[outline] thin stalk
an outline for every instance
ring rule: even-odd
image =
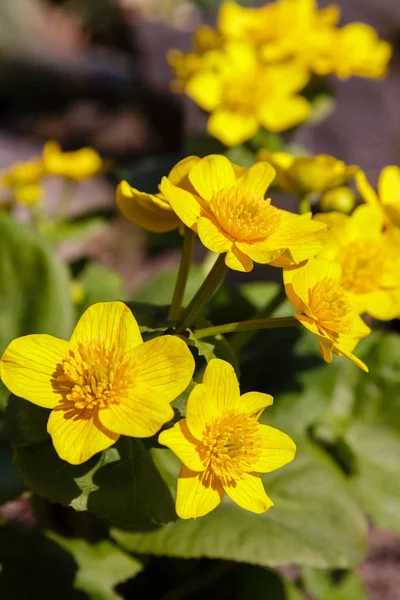
[[[169,313],[168,320],[175,323],[178,319],[181,311],[183,299],[186,287],[192,261],[196,238],[196,233],[192,230],[186,227],[184,228],[184,240],[178,274]]]
[[[55,217],[56,221],[61,222],[65,221],[67,219],[69,206],[72,199],[76,190],[77,184],[75,180],[68,178],[64,178],[62,190],[58,202],[56,209]]]
[[[181,333],[191,325],[197,315],[217,289],[222,282],[226,274],[228,269],[225,264],[225,255],[220,253],[214,264],[203,283],[189,304],[184,310],[178,322],[177,329],[177,333]]]
[[[295,326],[299,324],[299,321],[293,317],[280,317],[278,318],[256,319],[245,321],[230,323],[223,325],[209,327],[197,330],[196,331],[195,335],[197,339],[214,336],[220,334],[224,334],[239,331],[247,331],[278,328]]]

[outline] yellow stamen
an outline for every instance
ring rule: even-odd
[[[351,307],[345,291],[335,279],[325,277],[312,288],[309,292],[309,307],[313,316],[324,329],[338,333],[350,333],[353,320]]]
[[[384,267],[385,262],[387,258],[385,250],[382,243],[377,240],[371,239],[364,239],[366,240],[354,241],[346,245],[342,250],[338,258],[342,268],[342,279],[341,283],[346,289],[358,294],[367,293],[377,289],[379,286]]]

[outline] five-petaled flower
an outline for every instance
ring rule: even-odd
[[[309,214],[300,216],[271,206],[270,201],[264,199],[265,192],[275,175],[274,169],[267,162],[261,162],[238,173],[226,156],[211,155],[200,160],[187,174],[194,191],[189,191],[173,185],[169,179],[163,178],[160,188],[164,196],[185,225],[196,231],[205,247],[216,253],[226,253],[225,264],[232,269],[240,271],[252,271],[253,261],[265,264],[272,263],[276,266],[285,266],[297,264],[316,254],[322,247],[326,234],[326,226],[311,220]]]
[[[51,409],[47,427],[58,455],[73,465],[83,463],[97,453],[109,447],[122,435],[143,438],[156,434],[162,426],[172,418],[174,413],[170,403],[189,385],[194,369],[194,360],[186,344],[177,337],[165,335],[143,343],[137,322],[128,307],[120,302],[93,304],[80,319],[69,342],[44,334],[30,335],[16,339],[10,343],[1,360],[1,378],[11,392],[39,406]]]
[[[208,364],[201,384],[196,385],[189,397],[186,410],[186,418],[178,422],[173,428],[163,431],[159,436],[159,441],[171,449],[183,463],[178,480],[176,504],[177,514],[184,519],[201,517],[219,505],[225,493],[242,508],[257,513],[263,513],[274,504],[265,492],[259,473],[269,473],[291,462],[295,456],[296,446],[289,436],[274,428],[259,423],[258,419],[265,408],[272,404],[273,398],[267,394],[252,392],[240,396],[239,386],[234,370],[230,364],[220,359],[212,359]]]
[[[327,243],[319,254],[320,257],[337,263],[343,268],[340,282],[347,292],[352,305],[359,314],[366,313],[377,319],[388,320],[396,318],[400,315],[400,230],[393,227],[383,231],[384,215],[378,206],[368,205],[361,205],[349,216],[334,212],[315,216],[330,226]]]
[[[302,267],[284,270],[284,278],[286,294],[293,305],[299,312],[294,315],[308,330],[317,335],[322,355],[325,361],[331,363],[333,354],[347,357],[363,370],[368,371],[367,365],[351,353],[359,341],[370,333],[370,329],[352,307],[346,291],[341,285],[342,270],[339,264],[325,260],[312,258]]]

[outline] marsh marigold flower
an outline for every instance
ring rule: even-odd
[[[41,180],[44,175],[44,168],[42,160],[38,159],[33,159],[23,162],[18,162],[11,165],[8,169],[1,172],[0,177],[3,185],[10,188],[14,192],[16,201],[21,204],[32,205],[40,201],[43,195],[43,189],[41,184]]]
[[[97,453],[109,447],[122,435],[142,438],[154,435],[174,414],[170,403],[189,385],[194,369],[194,360],[185,343],[179,338],[167,335],[143,342],[136,320],[127,306],[119,301],[92,305],[80,319],[69,342],[47,335],[30,335],[16,339],[7,347],[1,360],[1,378],[11,392],[37,405],[51,410],[47,427],[58,455],[71,464],[83,463]]]
[[[285,290],[290,301],[299,312],[294,314],[295,318],[310,331],[317,335],[322,355],[326,362],[332,362],[332,353],[348,358],[363,370],[368,371],[366,365],[352,353],[359,340],[367,336],[370,330],[353,308],[345,290],[341,285],[342,270],[340,265],[326,260],[312,258],[304,265],[296,269],[284,271]]]
[[[185,93],[206,111],[212,113],[208,122],[208,132],[228,146],[237,145],[253,137],[261,126],[271,131],[278,132],[291,128],[306,119],[310,111],[310,104],[306,99],[298,94],[308,82],[308,73],[299,67],[283,66],[272,66],[268,69],[261,65],[255,52],[248,43],[236,42],[225,45],[218,70],[201,69],[190,78],[185,87]]]
[[[163,431],[159,436],[159,442],[168,447],[176,454],[183,464],[178,480],[176,504],[176,512],[182,519],[195,518],[205,515],[219,505],[225,493],[242,508],[259,514],[268,510],[273,504],[264,489],[259,473],[269,473],[291,462],[295,456],[296,446],[289,436],[272,427],[258,423],[258,419],[265,408],[272,404],[273,398],[266,394],[251,392],[240,396],[238,381],[231,365],[223,360],[213,359],[208,364],[201,384],[196,385],[189,397],[186,409],[186,418],[178,422],[173,428]]]
[[[102,158],[94,149],[87,147],[75,151],[63,152],[59,144],[53,141],[50,141],[45,144],[43,151],[43,162],[46,174],[59,176],[74,180],[79,180],[92,177],[102,172],[104,168],[104,164]]]
[[[273,263],[276,267],[297,264],[318,253],[323,245],[327,227],[310,219],[310,215],[297,215],[272,207],[269,201],[264,199],[265,192],[275,175],[274,169],[267,162],[261,162],[249,168],[238,171],[225,156],[211,155],[202,159],[190,170],[188,177],[193,188],[192,192],[173,185],[169,179],[163,178],[160,188],[164,196],[183,223],[188,227],[196,231],[205,247],[216,253],[226,253],[225,264],[234,270],[251,271],[253,267],[253,261],[261,263]]]
[[[378,194],[371,186],[364,172],[360,171],[357,176],[356,181],[360,193],[366,203],[379,207],[385,215],[385,225],[393,225],[400,228],[400,168],[396,166],[387,166],[381,172],[378,183]]]
[[[300,195],[314,192],[322,193],[328,190],[342,185],[356,175],[359,169],[356,165],[348,165],[332,156],[323,154],[315,156],[310,156],[296,157],[284,152],[271,152],[265,149],[259,151],[258,156],[260,160],[268,161],[275,169],[277,173],[276,180],[276,184],[285,191],[300,194]]]
[[[338,263],[341,267],[341,285],[346,291],[353,307],[359,314],[366,313],[377,319],[389,320],[400,316],[400,231],[393,227],[383,232],[384,216],[382,212],[377,206],[361,205],[349,216],[336,213],[329,213],[322,215],[316,215],[316,218],[330,225],[327,242],[318,256]]]

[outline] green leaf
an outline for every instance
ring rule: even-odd
[[[79,275],[78,280],[83,286],[85,294],[83,301],[78,307],[79,315],[83,314],[83,312],[93,304],[99,302],[105,302],[123,300],[125,295],[123,288],[123,283],[121,275],[113,270],[98,264],[93,263],[89,263]]]
[[[225,152],[225,156],[232,162],[244,167],[248,168],[257,162],[257,158],[254,152],[244,144],[242,144],[231,148],[230,148]]]
[[[256,515],[239,508],[226,498],[222,505],[205,517],[195,520],[181,520],[156,531],[146,532],[126,532],[114,529],[112,535],[125,549],[136,552],[190,558],[204,557],[238,561],[272,567],[293,563],[324,568],[331,567],[346,568],[362,561],[366,548],[366,522],[348,490],[346,481],[335,465],[322,451],[306,442],[298,440],[298,454],[293,463],[274,473],[263,476],[267,491],[276,505],[263,515]],[[168,450],[152,450],[160,469],[163,465],[170,482],[176,477],[180,466]]]
[[[325,120],[334,112],[335,108],[335,99],[331,94],[327,93],[319,93],[313,100],[311,104],[311,112],[308,117],[306,121],[307,124],[315,126],[321,123]]]
[[[43,235],[54,244],[59,244],[66,242],[78,241],[83,242],[93,237],[102,231],[107,221],[103,218],[96,216],[92,216],[73,221],[55,222],[48,222],[42,229]]]
[[[121,596],[114,591],[115,586],[137,575],[142,569],[142,564],[138,561],[124,552],[110,541],[104,540],[97,543],[89,544],[85,539],[77,539],[65,538],[50,531],[46,536],[72,555],[77,565],[77,571],[75,575],[74,585],[75,589],[85,592],[91,600],[123,600]]]
[[[46,333],[62,338],[68,338],[73,326],[73,309],[70,297],[70,287],[68,271],[45,240],[36,232],[5,215],[0,216],[0,354],[14,338],[33,333]],[[9,394],[0,382],[0,406],[4,403]]]
[[[157,274],[143,285],[134,295],[134,301],[142,303],[148,303],[159,306],[164,305],[169,305],[172,299],[177,275],[177,268],[173,268]],[[205,276],[200,265],[193,265],[190,272],[183,301],[184,305],[188,303],[202,283]]]
[[[124,527],[136,527],[168,522],[176,518],[174,507],[170,492],[153,463],[152,459],[140,440],[122,437],[114,446],[104,451],[81,465],[71,465],[58,457],[46,428],[49,411],[16,397],[11,397],[6,413],[6,430],[14,450],[14,461],[26,484],[32,491],[49,500],[73,507],[77,511],[89,510],[98,516]]]

